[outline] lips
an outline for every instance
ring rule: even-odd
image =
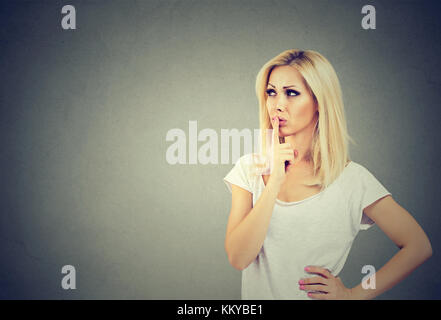
[[[279,117],[278,116],[279,121],[279,125],[282,126],[284,126],[286,124],[287,120],[283,118]]]
[[[287,120],[279,116],[277,116],[273,119],[277,118],[279,121],[279,125],[282,126],[286,124],[287,122]]]
[[[288,120],[284,118],[279,116],[273,116],[272,119],[274,120],[276,118],[280,119],[278,120],[280,121],[284,121]]]

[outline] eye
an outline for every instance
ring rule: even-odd
[[[286,92],[288,96],[295,96],[299,95],[299,92],[296,91],[291,89],[287,89],[289,90],[286,90]],[[266,92],[268,96],[272,96],[273,91],[274,93],[276,92],[272,89],[267,89]]]
[[[299,92],[298,92],[294,90],[288,89],[287,92],[288,96],[295,96],[299,95]],[[296,95],[291,95],[291,94],[295,94]]]
[[[275,91],[272,89],[267,89],[266,92],[268,96],[271,96],[271,93]]]

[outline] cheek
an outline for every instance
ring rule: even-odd
[[[271,105],[268,101],[266,104],[266,108],[269,115],[270,114],[272,109]]]
[[[272,103],[269,98],[268,100],[267,98],[266,102],[266,106],[267,110],[270,110],[272,107]]]
[[[306,118],[310,117],[313,113],[313,106],[309,100],[310,99],[305,99],[301,101],[298,101],[291,109],[291,113],[294,117],[295,116],[302,118],[304,117]]]

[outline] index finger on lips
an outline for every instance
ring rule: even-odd
[[[275,117],[272,122],[273,126],[273,145],[278,144],[280,144],[279,139],[279,121],[278,117]]]

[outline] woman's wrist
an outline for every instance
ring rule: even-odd
[[[267,188],[272,190],[277,193],[276,196],[279,192],[281,187],[281,183],[276,180],[270,176],[266,185]]]
[[[350,300],[366,300],[369,298],[364,294],[366,294],[365,289],[362,288],[361,284],[359,284],[359,285],[350,289]]]

